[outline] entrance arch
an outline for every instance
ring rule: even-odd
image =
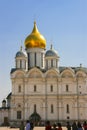
[[[41,119],[40,115],[36,112],[35,112],[31,114],[29,118],[30,122],[32,122],[36,124],[40,122],[41,120]]]

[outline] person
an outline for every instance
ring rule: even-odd
[[[22,120],[21,123],[19,130],[25,130],[24,122]]]
[[[78,126],[77,124],[78,130],[83,130],[83,129],[80,122],[78,122]]]
[[[87,125],[86,121],[84,121],[83,126],[84,130],[87,130]]]
[[[78,129],[75,121],[74,121],[72,125],[72,130],[77,130]]]
[[[33,122],[31,120],[30,125],[30,129],[33,130],[34,126]]]
[[[62,130],[62,128],[61,123],[58,123],[58,129],[56,130]]]
[[[56,125],[54,122],[52,130],[57,130]]]
[[[30,124],[29,120],[27,120],[25,128],[25,130],[30,130]]]
[[[71,130],[71,126],[69,122],[67,122],[67,127],[66,125],[67,129],[67,130]]]
[[[50,121],[47,121],[46,123],[45,130],[51,130],[51,128]]]

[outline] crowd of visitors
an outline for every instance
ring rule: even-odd
[[[82,124],[79,122],[76,123],[75,120],[71,125],[70,122],[67,122],[66,126],[64,126],[68,129],[66,130],[87,130],[87,125],[86,121]],[[51,125],[50,122],[51,121],[47,121],[46,123],[45,130],[63,130],[63,128],[61,124],[62,123],[59,123]]]
[[[79,122],[75,122],[75,120],[71,125],[70,122],[67,122],[66,126],[64,126],[68,129],[66,130],[87,130],[87,124],[85,120],[83,124]],[[63,130],[63,128],[61,123],[57,123],[51,124],[50,121],[46,121],[45,126],[45,130]],[[34,126],[32,122],[28,122],[30,121],[28,120],[27,119],[26,124],[25,126],[22,120],[20,127],[20,130],[33,130]]]

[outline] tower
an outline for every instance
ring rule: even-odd
[[[27,54],[23,52],[22,48],[21,46],[20,51],[17,52],[15,58],[15,65],[16,69],[20,69],[27,70]]]
[[[45,65],[46,69],[54,68],[58,68],[59,66],[58,65],[59,57],[57,51],[53,49],[52,45],[51,44],[50,50],[47,51],[45,55]]]
[[[42,36],[38,30],[37,25],[36,27],[36,22],[34,22],[34,26],[32,31],[30,35],[26,37],[28,38],[25,39],[25,46],[28,57],[28,70],[33,67],[37,67],[42,69],[46,66],[45,65],[44,61],[45,63],[44,58],[45,54],[46,42],[45,38]]]

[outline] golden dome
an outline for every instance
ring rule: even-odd
[[[46,42],[45,38],[41,35],[37,28],[36,23],[37,22],[34,22],[34,26],[31,34],[27,36],[27,38],[25,40],[25,47],[28,48],[35,48],[36,47],[45,49],[46,45]]]

